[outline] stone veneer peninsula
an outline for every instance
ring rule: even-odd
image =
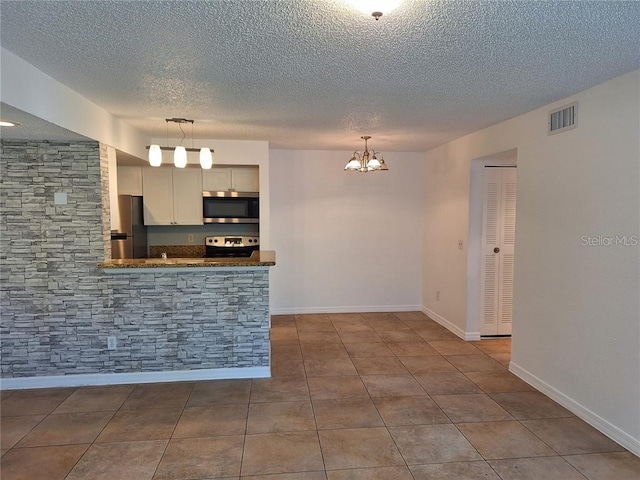
[[[275,264],[275,252],[263,251],[248,259],[182,259],[110,260],[108,165],[106,147],[95,142],[2,141],[0,145],[2,214],[0,226],[1,321],[0,326],[2,388],[29,388],[33,387],[269,376],[269,268]],[[54,204],[54,193],[65,192],[69,201],[63,205]],[[107,337],[115,337],[117,348],[109,350]]]

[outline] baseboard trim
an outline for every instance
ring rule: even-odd
[[[609,422],[578,402],[574,400],[545,382],[538,377],[511,361],[508,370],[570,411],[605,435],[636,455],[640,457],[640,439],[635,438]]]
[[[345,306],[323,307],[303,307],[281,308],[270,308],[270,315],[316,314],[323,313],[331,314],[332,313],[371,313],[382,312],[386,313],[391,312],[421,311],[420,305],[386,305],[372,306],[368,306]]]
[[[443,326],[456,335],[462,339],[466,341],[476,341],[481,339],[480,332],[467,332],[463,330],[457,326],[435,312],[424,306],[420,310],[433,320]]]
[[[266,378],[271,376],[270,367],[245,367],[241,368],[229,368],[152,372],[113,373],[48,376],[9,378],[0,379],[0,390],[27,389],[61,387],[97,386],[125,384],[192,381],[207,380],[251,378]]]

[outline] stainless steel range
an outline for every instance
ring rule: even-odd
[[[259,250],[259,237],[255,236],[233,236],[214,236],[205,238],[205,257],[210,258],[233,257],[250,257],[253,251]]]

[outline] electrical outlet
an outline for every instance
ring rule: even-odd
[[[187,239],[188,243],[193,243],[194,241],[194,235],[192,234],[188,234],[188,238]]]
[[[439,301],[440,301],[440,290],[436,290],[436,300]]]
[[[458,248],[459,250],[463,250],[463,240],[459,240],[458,243]]]
[[[107,337],[107,346],[108,350],[116,350],[117,348],[117,340],[115,336],[111,336]]]

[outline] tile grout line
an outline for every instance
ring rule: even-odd
[[[302,346],[299,341],[299,334],[297,320],[295,323],[296,327],[296,331],[298,334],[298,340],[299,348],[301,353],[302,363],[304,374],[305,382],[307,386],[307,390],[309,395],[309,401],[311,408],[314,423],[315,427],[316,438],[318,442],[318,447],[320,452],[320,456],[322,461],[324,474],[326,479],[327,473],[326,475],[327,469],[321,442],[319,432],[315,410],[311,394],[311,389],[309,383],[309,377],[308,377],[306,364],[302,350]]]
[[[166,442],[165,448],[164,448],[154,469],[153,473],[150,478],[151,480],[155,477],[158,472],[159,467],[162,462],[162,460],[166,454],[169,446],[173,438],[176,429],[184,413],[187,404],[195,388],[195,383],[193,382],[191,390],[188,395],[183,406],[178,420],[174,426],[170,435]],[[130,395],[134,393],[135,387],[130,394]],[[136,384],[136,389],[138,386]]]
[[[240,458],[240,462],[238,474],[238,478],[242,478],[242,471],[244,466],[245,456],[247,437],[248,435],[249,417],[251,405],[252,404],[251,399],[253,393],[254,379],[251,379],[249,383],[249,392],[247,404],[247,408],[245,420],[245,426],[244,430],[242,446],[242,450]]]

